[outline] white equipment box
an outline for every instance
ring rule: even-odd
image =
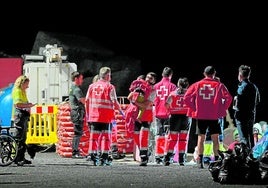
[[[50,104],[58,104],[64,101],[68,97],[70,88],[72,83],[71,78],[71,73],[77,70],[77,65],[74,63],[49,63],[43,62],[39,63],[35,62],[29,62],[29,61],[23,65],[23,72],[30,80],[29,87],[27,90],[27,95],[29,102],[34,103],[45,105]]]

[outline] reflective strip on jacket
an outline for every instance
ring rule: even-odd
[[[114,118],[114,112],[113,103],[110,95],[112,90],[114,89],[114,86],[108,82],[101,80],[98,81],[90,85],[86,96],[88,113],[87,116],[87,121],[90,122],[95,122],[110,123]]]

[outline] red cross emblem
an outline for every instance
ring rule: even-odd
[[[103,87],[101,85],[97,85],[97,86],[93,88],[93,93],[96,95],[100,95],[103,91]]]
[[[183,107],[184,105],[183,97],[178,97],[180,98],[176,101],[176,105],[179,107]]]
[[[156,92],[158,97],[160,97],[160,100],[164,100],[167,95],[168,97],[168,89],[165,88],[165,86],[160,86],[160,90],[159,88]]]
[[[199,91],[199,95],[203,97],[203,99],[211,99],[212,95],[213,97],[215,93],[214,87],[213,89],[210,84],[204,84],[203,87],[201,87]]]

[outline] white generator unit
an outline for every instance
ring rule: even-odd
[[[72,83],[71,78],[71,73],[77,70],[77,66],[75,63],[65,62],[62,61],[61,54],[62,49],[55,46],[47,45],[40,55],[25,55],[24,58],[23,72],[30,80],[29,87],[27,90],[27,95],[29,102],[34,103],[41,105],[45,105],[58,104],[64,101],[68,97],[70,88]]]

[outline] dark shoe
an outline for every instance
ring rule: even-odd
[[[111,166],[113,158],[112,160],[112,158],[109,154],[105,153],[103,153],[102,155],[101,153],[100,162],[99,166]]]
[[[186,161],[186,154],[184,153],[179,153],[179,164],[180,166],[184,166]]]
[[[164,161],[164,166],[169,166],[170,165],[170,161]]]
[[[99,164],[99,159],[98,158],[91,160],[93,161],[93,165],[96,166],[100,165]]]
[[[211,161],[211,158],[209,157],[205,157],[203,158],[203,162],[205,165],[209,165]]]
[[[99,158],[97,154],[91,154],[85,159],[88,161],[92,161],[94,166],[98,166],[99,164]]]
[[[170,160],[169,156],[166,155],[164,158],[163,162],[164,164],[164,166],[169,166],[170,164]]]
[[[85,157],[79,154],[76,154],[71,157],[74,159],[83,159]]]
[[[147,166],[147,161],[141,161],[140,166]]]
[[[17,164],[17,166],[23,166],[24,165],[24,161],[19,161],[15,164]]]
[[[32,161],[25,159],[24,160],[24,164],[32,164]]]
[[[111,166],[112,165],[112,161],[111,161],[107,159],[101,159],[100,162],[99,166]]]
[[[146,155],[145,157],[141,157],[141,161],[140,166],[147,166],[148,161],[148,157]]]
[[[163,157],[156,157],[155,160],[157,164],[163,163]]]
[[[204,167],[204,166],[203,162],[198,162],[197,166],[198,164],[198,168],[203,169]]]

